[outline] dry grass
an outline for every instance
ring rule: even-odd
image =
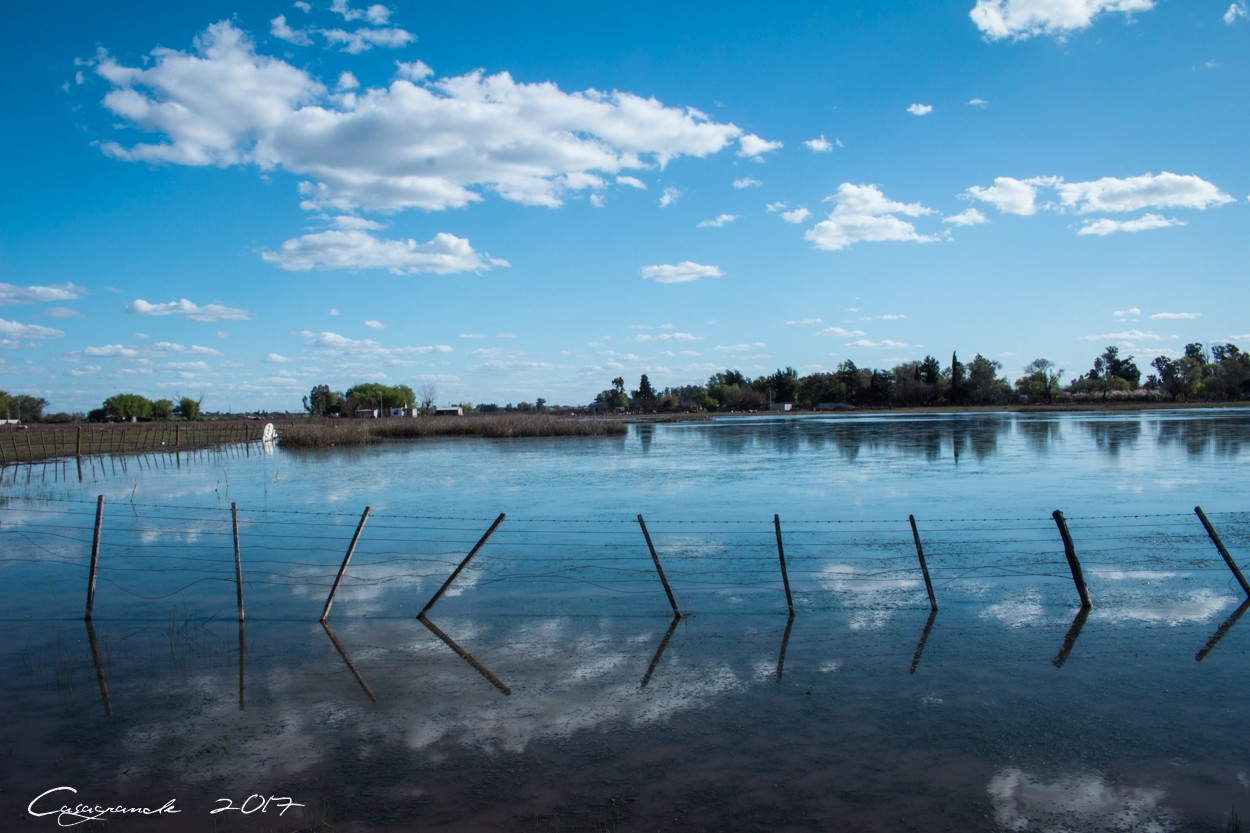
[[[280,446],[288,449],[362,445],[387,441],[459,436],[502,438],[583,436],[621,436],[628,430],[624,422],[614,420],[539,414],[475,414],[461,417],[454,416],[370,419],[309,419],[277,425]]]

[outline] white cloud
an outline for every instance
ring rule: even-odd
[[[1235,201],[1232,197],[1222,192],[1214,185],[1196,176],[1164,172],[1157,175],[1151,174],[1126,178],[1105,177],[1094,181],[1069,183],[1059,182],[1057,186],[1063,205],[1075,209],[1078,213],[1135,211],[1149,208],[1189,208],[1201,210]]]
[[[762,181],[751,177],[744,177],[733,180],[732,187],[739,190],[755,187],[759,187],[763,185]]]
[[[370,50],[376,46],[390,48],[400,48],[415,40],[415,36],[403,29],[392,27],[383,28],[361,28],[350,31],[342,29],[323,29],[318,31],[329,44],[340,46],[342,51],[352,54],[359,54]]]
[[[698,227],[703,228],[721,228],[739,219],[740,215],[721,214],[713,220],[706,220],[698,223]]]
[[[1131,307],[1124,310],[1119,310],[1113,311],[1112,315],[1117,318],[1121,318],[1140,315],[1142,311],[1139,307]]]
[[[836,194],[828,198],[836,205],[829,217],[806,232],[805,238],[823,250],[840,250],[860,242],[907,241],[923,243],[935,241],[939,238],[918,233],[913,225],[897,216],[917,217],[932,214],[932,210],[917,203],[907,204],[890,200],[874,185],[857,185],[842,182]]]
[[[835,147],[835,143],[831,142],[822,134],[818,138],[805,141],[804,145],[810,150],[817,153],[825,153],[832,152]],[[841,147],[841,142],[837,141],[836,146]]]
[[[1237,2],[1232,3],[1223,15],[1223,20],[1225,24],[1232,25],[1239,19],[1250,17],[1250,12],[1248,12],[1246,0],[1237,0]]]
[[[697,264],[688,260],[675,265],[654,265],[644,266],[641,271],[642,277],[663,284],[690,282],[709,277],[722,277],[724,273],[717,266]]]
[[[374,329],[378,330],[385,329],[385,325],[381,322],[376,320],[367,320],[363,323],[367,328]]]
[[[136,299],[125,308],[128,313],[144,316],[155,316],[178,315],[194,321],[211,322],[226,320],[249,320],[252,314],[245,310],[232,308],[216,303],[200,306],[184,298],[179,300],[162,303],[150,303],[142,299]]]
[[[806,207],[801,207],[793,210],[782,212],[781,217],[786,223],[798,224],[802,223],[811,216],[811,212]]]
[[[449,274],[481,271],[509,265],[507,261],[493,258],[475,251],[468,240],[446,233],[439,233],[429,242],[420,244],[413,240],[380,239],[362,230],[339,230],[335,229],[306,235],[284,242],[278,252],[262,252],[263,259],[289,271],[386,269],[395,274],[415,274],[420,273]]]
[[[667,207],[675,203],[681,197],[682,193],[680,189],[673,187],[666,187],[663,192],[659,202],[660,207]]]
[[[1040,209],[1081,214],[1097,212],[1126,212],[1154,208],[1185,208],[1202,210],[1236,201],[1213,184],[1193,175],[1180,175],[1165,172],[1125,178],[1105,177],[1094,181],[1068,182],[1056,176],[1035,177],[1024,180],[998,176],[990,187],[973,186],[965,191],[964,196],[992,204],[1004,213],[1026,216],[1033,215]],[[1099,220],[1086,222],[1077,233],[1083,235],[1105,235],[1117,232],[1132,232],[1182,225],[1184,221],[1148,214],[1138,219],[1127,221]],[[1057,198],[1039,204],[1040,189],[1052,190]]]
[[[1186,225],[1183,221],[1154,214],[1147,214],[1135,220],[1119,221],[1106,218],[1088,221],[1077,231],[1078,235],[1090,235],[1105,236],[1118,232],[1137,232],[1162,228]]]
[[[984,224],[989,222],[985,215],[975,208],[969,208],[955,215],[943,218],[943,222],[949,224],[962,227]]]
[[[276,353],[269,353],[266,357],[265,361],[268,363],[284,364],[292,361],[289,358]]]
[[[307,31],[292,29],[288,23],[285,15],[279,15],[270,21],[270,34],[282,40],[301,46],[308,46],[312,44],[312,40]]]
[[[25,324],[0,318],[0,338],[8,339],[13,338],[23,338],[40,339],[64,336],[64,331],[33,324]]]
[[[1152,331],[1130,330],[1089,336],[1079,336],[1078,340],[1096,341],[1119,342],[1158,341],[1163,340],[1162,336]]]
[[[341,315],[340,311],[332,307],[329,311],[329,315],[332,317],[337,317]]]
[[[860,339],[850,343],[846,346],[876,349],[902,349],[911,347],[912,345],[887,339],[880,341],[872,341],[865,339]]]
[[[762,342],[754,342],[752,343],[742,343],[731,345],[723,345],[714,347],[714,351],[727,352],[748,352],[766,347],[766,344]]]
[[[978,97],[969,100],[968,103],[969,106],[984,108],[988,106],[988,101],[985,100]]]
[[[923,116],[931,113],[934,109],[932,105],[917,103],[912,103],[906,110],[911,114],[917,116]]]
[[[432,354],[442,354],[454,352],[450,345],[425,345],[391,348],[371,339],[354,339],[329,331],[313,332],[305,330],[296,334],[306,339],[310,348],[319,354],[334,357],[403,359]]]
[[[630,338],[629,341],[642,343],[651,342],[682,342],[701,341],[702,338],[686,332],[665,332],[657,334],[643,333]]]
[[[139,353],[136,349],[117,344],[111,344],[98,347],[88,347],[83,350],[83,354],[88,356],[110,358],[133,358],[138,357]]]
[[[410,62],[395,61],[396,76],[403,79],[416,82],[422,81],[434,74],[434,70],[421,60]]]
[[[228,20],[212,25],[196,39],[193,53],[157,47],[146,64],[129,68],[104,52],[95,61],[95,71],[112,85],[103,104],[124,123],[158,136],[154,142],[129,145],[107,141],[101,147],[115,158],[194,165],[254,165],[263,171],[281,169],[309,178],[300,185],[305,207],[316,210],[444,210],[482,200],[484,191],[526,205],[559,206],[568,190],[586,186],[578,177],[614,177],[626,170],[660,167],[681,156],[704,157],[719,151],[744,134],[736,125],[716,122],[692,108],[677,108],[623,91],[565,93],[551,83],[519,83],[506,73],[488,75],[479,71],[456,77],[411,79],[427,70],[407,63],[387,87],[362,89],[349,96],[337,96],[306,71],[258,52],[249,37]],[[755,137],[743,140],[743,151],[758,155],[775,146]]]
[[[1150,315],[1151,319],[1160,320],[1196,320],[1200,318],[1202,314],[1189,312],[1173,313],[1164,312]]]
[[[48,286],[41,285],[21,286],[0,282],[0,305],[24,304],[57,301],[75,300],[85,295],[85,290],[70,283]]]
[[[978,0],[970,13],[971,19],[990,41],[1009,38],[1021,40],[1040,35],[1048,35],[1062,38],[1073,32],[1088,28],[1096,17],[1104,13],[1117,12],[1130,15],[1134,12],[1149,11],[1155,7],[1155,0]]]
[[[739,137],[740,150],[738,156],[752,158],[757,160],[764,154],[775,151],[783,147],[783,143],[779,141],[771,141],[765,140],[753,134],[747,134]]]
[[[615,181],[619,185],[625,186],[641,190],[646,190],[647,188],[646,184],[641,180],[635,177],[622,175],[617,177]]]
[[[810,319],[794,320],[790,320],[785,323],[789,326],[803,326],[816,325],[822,323],[822,318],[808,318]]]
[[[85,314],[77,310],[66,307],[53,307],[46,310],[45,315],[52,318],[63,319],[86,318]]]
[[[855,330],[848,330],[839,326],[833,326],[819,331],[817,335],[826,335],[840,337],[854,337],[867,335],[863,331]]]
[[[964,193],[969,197],[993,204],[1000,212],[1028,217],[1036,212],[1037,180],[1021,180],[1009,177],[996,177],[992,187],[973,186]]]

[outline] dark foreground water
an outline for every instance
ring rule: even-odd
[[[1250,632],[1241,589],[1192,510],[1201,505],[1239,562],[1250,547],[1244,468],[1250,453],[1250,413],[1215,411],[1186,413],[743,420],[634,428],[626,439],[427,443],[307,456],[245,447],[225,453],[96,461],[0,471],[0,654],[4,719],[0,733],[0,824],[6,830],[122,830],[599,831],[780,830],[1225,831],[1233,809],[1250,818]],[[1083,612],[1052,510],[1065,513],[1094,607]],[[98,496],[105,496],[92,623],[83,622]],[[419,612],[502,512],[508,516],[421,622]],[[366,505],[371,509],[325,627],[318,621]],[[940,609],[932,613],[908,517],[914,514]],[[676,620],[637,519],[642,514],[682,617]],[[233,520],[237,516],[246,623],[239,625]],[[790,617],[777,549],[780,528],[795,615]],[[106,821],[58,812],[98,804]]]

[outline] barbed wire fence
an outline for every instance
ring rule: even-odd
[[[1228,588],[1234,598],[1250,593],[1232,555],[1222,563],[1219,549],[1243,552],[1250,543],[1250,513],[1210,513],[1210,534],[1196,513],[1054,517],[921,518],[910,520],[786,520],[783,516],[742,520],[699,520],[629,517],[583,520],[542,517],[427,516],[365,509],[365,513],[105,501],[95,501],[64,499],[8,499],[0,509],[0,566],[33,565],[90,580],[86,618],[90,618],[97,579],[100,584],[99,612],[114,604],[160,602],[188,594],[218,598],[205,584],[220,584],[223,603],[238,589],[240,617],[246,588],[251,613],[324,619],[337,595],[336,615],[379,611],[380,597],[398,590],[411,593],[411,614],[440,583],[449,595],[502,594],[517,611],[566,594],[592,596],[617,609],[662,609],[668,587],[674,612],[697,610],[712,596],[747,609],[779,612],[855,608],[935,607],[954,594],[1008,596],[1024,585],[1049,587],[1056,597],[1077,602],[1082,578],[1066,559],[1058,522],[1066,519],[1093,602],[1127,581],[1166,579],[1167,591],[1186,583]]]

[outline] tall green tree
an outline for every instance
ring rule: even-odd
[[[153,406],[151,401],[142,395],[131,393],[118,393],[103,401],[103,409],[106,415],[116,419],[124,420],[137,419],[151,419]]]
[[[175,414],[185,420],[190,421],[200,420],[201,412],[202,398],[197,400],[190,397],[180,397],[174,409]]]
[[[341,392],[333,392],[328,384],[320,384],[314,386],[308,395],[303,398],[303,404],[306,411],[315,416],[325,416],[336,411],[343,402],[344,396]]]

